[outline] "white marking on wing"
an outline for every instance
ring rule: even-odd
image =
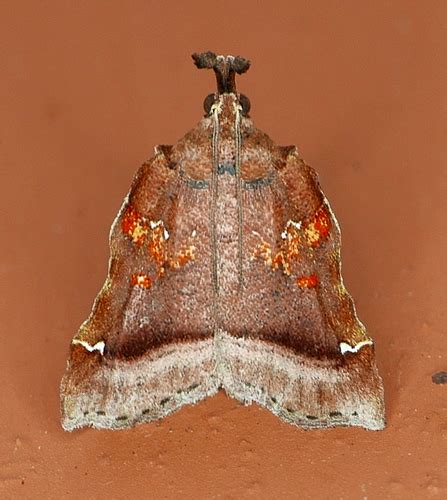
[[[298,231],[300,230],[302,226],[302,222],[301,221],[297,222],[290,220],[289,220],[286,225],[286,229],[281,233],[281,238],[283,239],[287,239],[288,233],[287,229],[291,226],[295,227]]]
[[[339,345],[341,353],[344,354],[348,352],[356,353],[357,352],[363,347],[367,345],[371,345],[374,343],[370,340],[365,340],[367,341],[362,341],[358,343],[354,346],[351,346],[350,344],[343,342],[342,341]]]
[[[169,237],[170,236],[168,231],[167,230],[164,225],[164,223],[162,220],[154,221],[149,221],[149,222],[151,229],[154,229],[160,226],[163,228],[163,232],[164,240],[167,240]]]
[[[94,352],[95,350],[99,351],[101,355],[104,355],[104,351],[105,345],[104,341],[100,341],[98,342],[94,345],[89,344],[88,342],[76,339],[73,339],[72,343],[74,344],[78,344],[82,346],[87,350],[90,352]]]

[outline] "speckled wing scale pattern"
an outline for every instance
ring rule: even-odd
[[[383,386],[375,364],[373,342],[357,317],[352,299],[344,287],[340,271],[340,230],[329,204],[321,190],[314,170],[303,161],[294,147],[278,147],[266,134],[256,128],[248,114],[248,99],[235,91],[234,75],[249,69],[247,60],[208,53],[193,56],[198,67],[213,68],[218,78],[218,91],[205,100],[206,116],[174,146],[157,146],[155,156],[140,168],[109,235],[111,252],[108,276],[88,318],[71,343],[67,369],[61,384],[62,425],[67,431],[85,426],[118,429],[161,418],[188,404],[196,403],[221,389],[244,404],[258,403],[288,422],[305,428],[357,426],[375,430],[384,428]]]

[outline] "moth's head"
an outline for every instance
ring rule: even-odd
[[[212,107],[219,99],[222,94],[231,94],[234,98],[238,100],[242,108],[242,115],[248,116],[250,109],[250,101],[246,96],[237,92],[236,89],[235,75],[244,73],[250,68],[250,61],[239,56],[229,56],[217,55],[212,52],[207,52],[203,53],[194,53],[192,57],[196,65],[200,69],[213,69],[215,73],[217,82],[217,92],[208,95],[204,101],[204,108],[207,115],[209,115]]]

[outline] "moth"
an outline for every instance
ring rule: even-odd
[[[121,429],[162,418],[186,405],[216,394],[220,389],[244,404],[257,403],[287,422],[305,428],[356,426],[377,430],[385,427],[383,385],[376,366],[373,341],[356,315],[354,302],[344,286],[340,270],[340,229],[315,173],[293,146],[279,147],[250,120],[250,100],[236,91],[235,76],[247,71],[251,63],[242,57],[224,56],[209,52],[192,55],[197,67],[215,70],[218,90],[204,100],[205,115],[197,125],[174,145],[156,146],[154,157],[142,165],[111,229],[109,273],[89,316],[71,342],[67,369],[61,384],[62,427],[68,431],[82,427]]]

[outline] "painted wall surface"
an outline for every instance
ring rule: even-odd
[[[0,3],[0,222],[0,498],[207,498],[395,499],[447,498],[447,386],[432,384],[431,374],[447,369],[446,320],[447,235],[445,217],[447,206],[446,146],[447,114],[447,3],[442,1],[246,1],[208,2],[4,0]],[[343,275],[360,315],[376,342],[377,363],[385,382],[388,428],[378,433],[355,429],[304,431],[288,425],[256,406],[244,407],[222,394],[159,422],[120,432],[84,430],[65,434],[59,424],[59,387],[70,340],[86,316],[107,272],[109,227],[139,165],[152,154],[154,145],[174,143],[201,118],[203,98],[215,89],[213,74],[195,70],[189,54],[204,50],[251,58],[252,69],[238,81],[239,90],[250,97],[254,122],[280,144],[297,144],[305,160],[315,167],[342,228]]]

